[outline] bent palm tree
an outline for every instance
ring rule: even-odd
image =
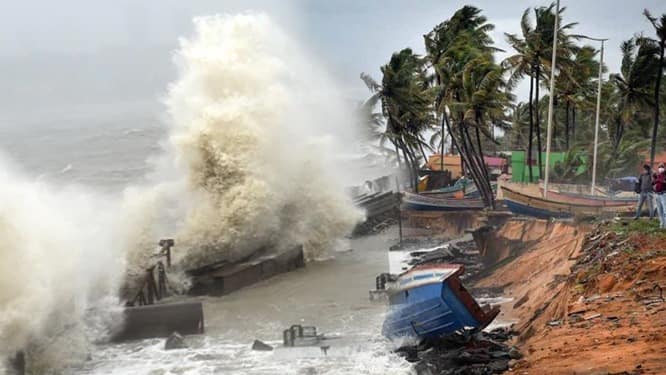
[[[653,78],[658,71],[658,62],[655,57],[657,51],[651,43],[637,43],[637,39],[633,38],[623,42],[621,46],[622,58],[620,73],[610,75],[610,80],[613,84],[617,103],[614,109],[614,117],[611,122],[614,126],[612,137],[614,141],[613,148],[618,149],[627,125],[643,114],[646,109],[654,105],[651,94]]]
[[[504,70],[495,63],[492,53],[497,50],[492,45],[492,40],[488,35],[494,26],[487,23],[486,18],[480,15],[480,9],[469,6],[465,6],[456,12],[451,19],[442,23],[426,36],[426,47],[436,75],[435,80],[437,92],[435,107],[441,117],[443,127],[447,129],[453,145],[459,152],[467,173],[471,176],[480,192],[486,206],[494,208],[494,198],[490,184],[488,171],[483,158],[482,135],[491,140],[494,124],[504,122],[503,116],[509,97],[503,77]]]
[[[393,145],[398,155],[401,153],[410,174],[411,180],[415,187],[418,188],[418,173],[421,157],[426,158],[424,148],[429,148],[422,135],[422,131],[433,124],[432,107],[432,95],[427,87],[425,74],[423,70],[423,61],[408,48],[393,54],[388,64],[380,67],[383,74],[381,86],[368,75],[362,72],[361,78],[374,95],[370,99],[378,100],[381,105],[382,113],[386,121],[385,136]]]

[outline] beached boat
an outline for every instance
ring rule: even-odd
[[[388,290],[390,307],[382,328],[383,335],[391,339],[402,338],[426,339],[443,336],[465,329],[480,330],[486,327],[499,313],[498,307],[485,311],[481,308],[468,291],[462,285],[458,277],[463,271],[463,267],[459,265],[447,264],[432,264],[417,266],[399,276],[396,282],[389,286]]]
[[[436,197],[404,192],[402,201],[405,208],[414,210],[425,211],[450,211],[473,210],[479,210],[484,208],[485,206],[484,202],[480,199],[467,198],[461,199]]]
[[[603,205],[596,203],[591,204],[575,203],[566,198],[560,200],[538,197],[519,192],[505,186],[501,186],[502,191],[507,207],[514,213],[520,215],[534,216],[540,218],[568,218],[576,216],[587,217],[598,216],[606,214],[619,214],[631,212],[635,209],[635,204],[632,200],[618,205]]]
[[[480,198],[481,194],[476,185],[472,183],[468,183],[464,189],[460,188],[460,189],[453,192],[443,192],[443,189],[430,190],[426,191],[419,192],[419,194],[425,195],[438,198],[453,198],[457,199],[470,198]],[[491,185],[493,192],[497,192],[497,183],[491,183]]]
[[[637,201],[637,197],[621,198],[613,198],[605,196],[597,196],[582,194],[567,192],[559,192],[550,190],[548,193],[548,198],[552,200],[557,201],[595,206],[607,206],[612,207],[621,206],[625,206],[629,204],[635,205]],[[541,188],[541,192],[543,193],[543,188]]]
[[[447,193],[454,193],[462,191],[466,191],[471,188],[476,188],[476,187],[473,181],[465,178],[460,178],[451,186],[427,191],[426,193],[432,193],[436,194]]]

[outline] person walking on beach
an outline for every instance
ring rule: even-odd
[[[653,193],[652,178],[652,174],[650,165],[646,164],[643,166],[644,172],[638,178],[638,183],[639,185],[637,191],[639,195],[639,200],[635,217],[634,219],[637,219],[641,216],[643,204],[646,202],[649,210],[649,217],[652,218],[654,209],[653,208],[653,201],[652,197]]]
[[[656,201],[657,207],[660,223],[660,228],[666,228],[666,169],[664,163],[660,163],[658,167],[657,173],[653,175],[653,189],[656,196]]]

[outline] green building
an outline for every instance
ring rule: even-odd
[[[511,156],[512,182],[518,182],[525,183],[529,182],[529,167],[527,164],[526,155],[526,151],[512,151]],[[551,170],[559,162],[564,160],[565,156],[565,152],[551,152],[549,161]],[[538,165],[538,158],[535,152],[532,162],[533,183],[534,182],[538,181],[541,177]],[[541,156],[545,168],[546,153],[542,151]],[[579,168],[585,169],[584,165]]]

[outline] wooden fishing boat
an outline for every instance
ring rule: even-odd
[[[635,205],[633,201],[629,202],[624,202],[620,205],[609,205],[591,204],[575,203],[566,199],[560,200],[556,200],[528,195],[506,187],[502,186],[502,191],[507,207],[515,214],[531,216],[548,219],[549,218],[567,218],[577,216],[587,217],[604,215],[605,214],[619,214],[633,212]]]
[[[612,207],[625,206],[629,204],[635,205],[637,201],[636,197],[628,198],[614,198],[581,194],[565,192],[548,191],[548,198],[555,201],[559,201],[568,203],[572,203],[595,206],[603,206]],[[539,190],[543,193],[543,187]]]
[[[406,192],[404,192],[402,201],[405,208],[414,210],[425,211],[450,211],[473,210],[481,210],[486,206],[481,199],[462,199],[440,198]]]
[[[455,192],[442,192],[441,189],[418,192],[421,194],[438,198],[453,198],[457,199],[470,198],[480,198],[481,195],[476,185],[474,184],[467,184],[464,190],[459,190]],[[495,193],[497,189],[497,184],[492,182],[491,186],[494,193]]]
[[[420,190],[419,194],[429,195],[433,195],[444,198],[455,198],[462,199],[464,195],[477,189],[473,181],[465,178],[460,178],[451,186],[431,190],[421,191]]]
[[[482,330],[500,313],[497,307],[485,312],[464,287],[458,277],[463,271],[463,266],[451,264],[432,264],[417,266],[399,276],[396,282],[390,285],[387,290],[389,297],[390,308],[383,325],[382,331],[383,335],[391,339],[404,338],[414,338],[418,339],[437,338],[463,329]]]

